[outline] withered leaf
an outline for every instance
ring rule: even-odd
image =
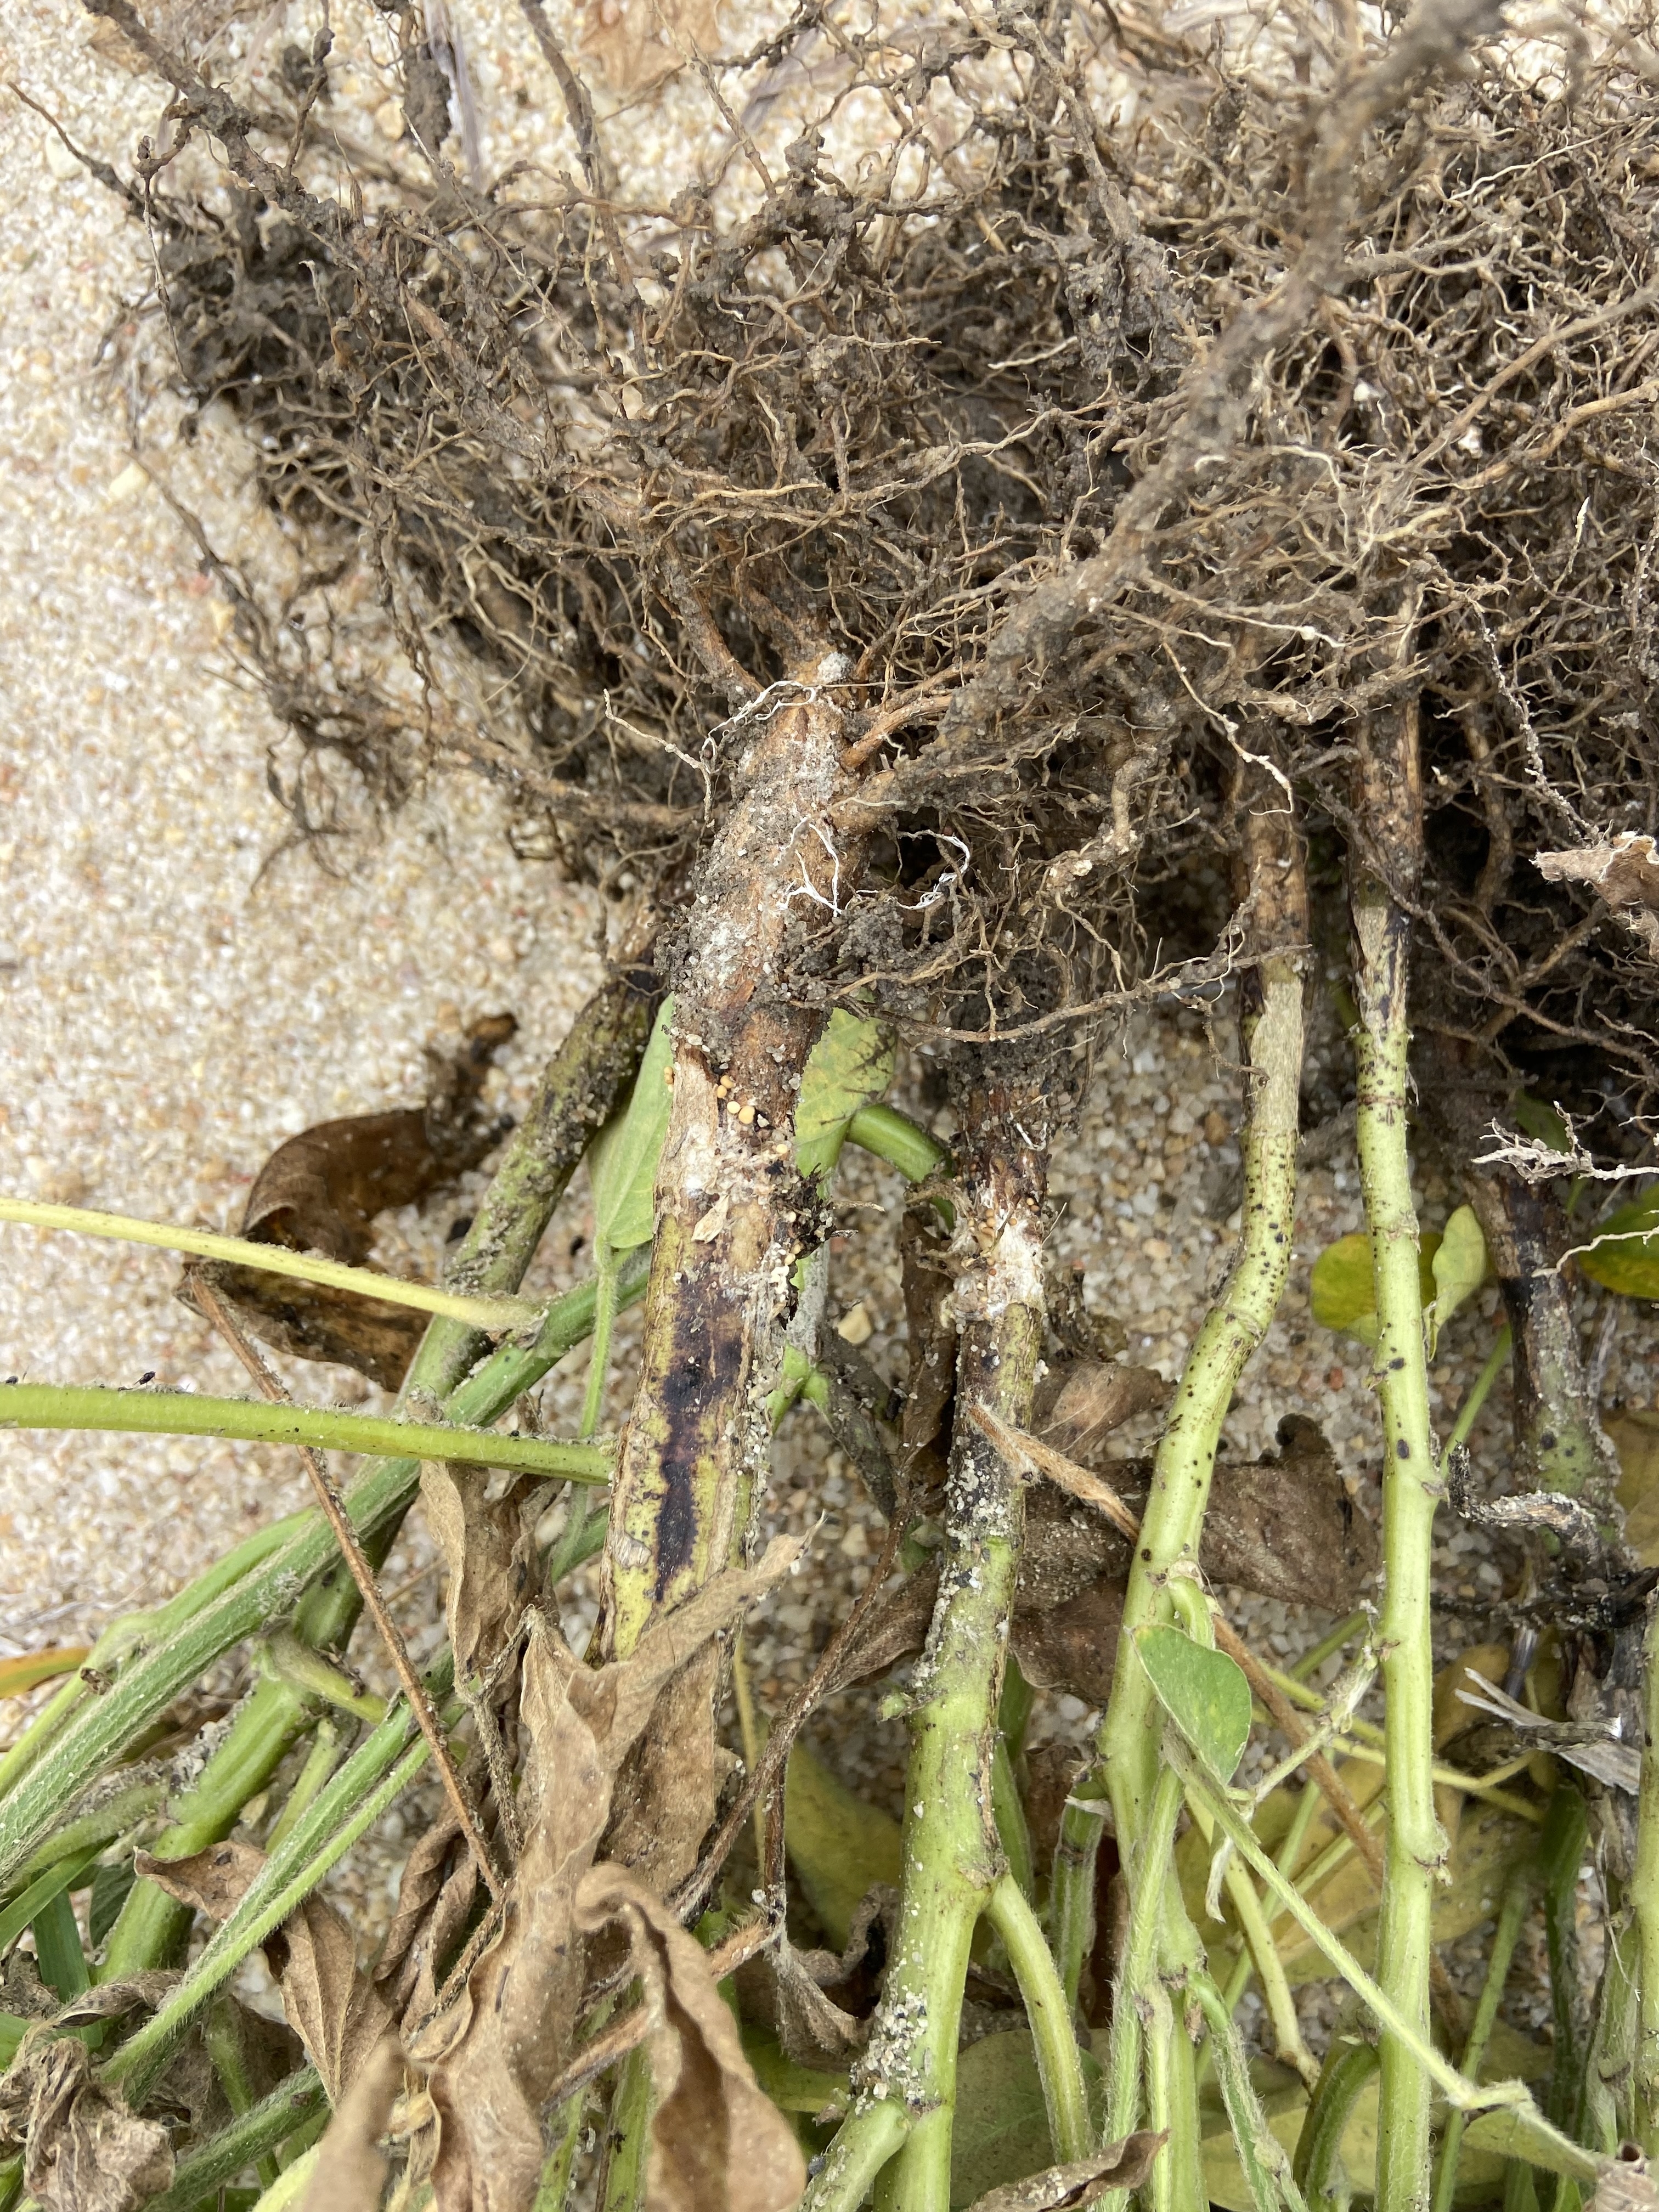
[[[132,2113],[118,2094],[100,2083],[93,2075],[87,2045],[74,2037],[47,2036],[36,2030],[0,2081],[0,2143],[24,2148],[24,2187],[47,2212],[130,2212],[173,2181],[173,2155],[167,2128]]]
[[[790,2060],[807,2065],[843,2062],[865,2046],[870,2024],[844,2011],[829,1995],[819,1977],[824,1966],[838,1972],[842,1962],[829,1953],[800,1954],[784,1936],[773,1948],[771,1962],[775,1978],[775,2024],[781,2047]]]
[[[1378,1563],[1376,1532],[1352,1504],[1324,1436],[1311,1420],[1291,1414],[1279,1425],[1279,1453],[1249,1464],[1217,1462],[1199,1560],[1212,1582],[1340,1613],[1353,1609]],[[1027,1492],[1025,1533],[1010,1639],[1024,1673],[1038,1686],[1066,1689],[1091,1704],[1103,1704],[1110,1690],[1129,1561],[1129,1543],[1100,1512],[1046,1481],[1037,1481]],[[927,1567],[884,1595],[870,1613],[863,1636],[848,1654],[836,1686],[870,1678],[921,1650],[938,1588],[934,1571]],[[1139,1516],[1149,1490],[1151,1463],[1129,1460],[1109,1464],[1110,1481],[1125,1505]]]
[[[228,1918],[264,1863],[265,1854],[255,1845],[227,1838],[185,1858],[161,1859],[142,1850],[134,1854],[137,1875],[153,1882],[176,1900],[217,1922]]]
[[[357,1968],[355,1938],[343,1914],[320,1897],[313,1894],[266,1943],[267,1959],[279,1983],[288,2021],[299,2035],[336,2110],[391,2026],[390,2010],[368,1977]]]
[[[1108,2189],[1136,2189],[1146,2180],[1167,2136],[1164,2132],[1139,2131],[1110,2145],[1086,2160],[1049,2168],[987,2192],[974,2202],[969,2212],[1077,2212]]]
[[[481,1468],[428,1462],[422,1464],[422,1501],[428,1526],[444,1557],[447,1570],[446,1610],[458,1682],[465,1686],[488,1671],[518,1632],[526,1607],[536,1594],[536,1548],[512,1490],[491,1500],[489,1475]]]
[[[607,85],[617,92],[636,94],[684,65],[693,49],[712,52],[717,40],[717,13],[714,0],[591,0],[582,17],[578,45],[581,54],[595,66]]]
[[[1124,1364],[1079,1359],[1052,1364],[1036,1389],[1033,1409],[1035,1431],[1058,1450],[1085,1465],[1107,1437],[1133,1417],[1166,1404],[1173,1387],[1153,1370]]]
[[[307,2183],[300,2212],[377,2212],[386,2173],[386,2162],[376,2145],[386,2130],[403,2075],[404,2055],[395,2035],[385,2034],[367,2055],[321,2139],[317,2162]]]
[[[355,1940],[342,1914],[319,1896],[309,1897],[265,1942],[266,1960],[279,1984],[289,2022],[298,2034],[332,2105],[337,2106],[364,2059],[390,2025],[389,2010],[371,1982],[356,1966]],[[135,1856],[138,1871],[176,1899],[219,1921],[229,1917],[265,1861],[258,1847],[228,1839],[184,1859],[160,1861],[143,1852]]]
[[[520,1803],[525,1846],[504,1901],[501,1936],[475,1968],[459,2006],[433,2022],[419,2039],[441,2132],[432,2180],[438,2212],[517,2212],[532,2199],[544,2155],[541,2109],[570,2055],[586,1974],[586,1923],[578,1917],[577,1895],[606,1827],[617,1774],[630,1748],[658,1713],[661,1692],[702,1660],[710,1638],[788,1570],[799,1547],[775,1540],[757,1569],[723,1573],[647,1631],[628,1661],[593,1670],[580,1664],[544,1614],[534,1614],[521,1674],[520,1723],[526,1746]]]
[[[417,1841],[401,1876],[397,1908],[374,1973],[376,1982],[386,1990],[392,2009],[411,2033],[428,2016],[435,2002],[438,1977],[465,1929],[477,1894],[477,1861],[462,1842],[459,1821],[450,1814]]]
[[[368,1259],[379,1213],[418,1202],[477,1163],[503,1133],[478,1112],[482,1085],[495,1054],[515,1033],[515,1018],[505,1012],[476,1022],[457,1053],[446,1056],[428,1051],[432,1082],[423,1107],[325,1121],[289,1139],[266,1160],[250,1191],[240,1233],[250,1241],[317,1253],[355,1267]],[[389,1389],[398,1388],[427,1325],[427,1316],[404,1306],[213,1262],[198,1269],[237,1310],[252,1333],[294,1356],[354,1367]]]
[[[744,2053],[734,2019],[720,1994],[705,1953],[665,1904],[626,1869],[609,1864],[588,1870],[576,1895],[578,1923],[592,1933],[615,1917],[623,1920],[651,2024],[648,2049],[654,2101],[647,2160],[646,2212],[783,2212],[800,2197],[806,2179],[803,2157],[789,2122],[761,2091]]]

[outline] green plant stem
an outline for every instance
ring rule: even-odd
[[[1339,1623],[1317,1644],[1298,1658],[1288,1671],[1289,1677],[1299,1685],[1305,1685],[1328,1659],[1342,1650],[1352,1638],[1369,1627],[1371,1617],[1369,1610],[1362,1609],[1355,1612]]]
[[[1511,1871],[1505,1887],[1487,1963],[1486,1978],[1463,2051],[1460,2069],[1467,2079],[1478,2081],[1530,1895],[1530,1870],[1519,1866]],[[1466,2115],[1455,2110],[1448,2117],[1440,2147],[1433,2197],[1433,2212],[1450,2212],[1456,2189]]]
[[[1395,2011],[1420,2039],[1428,2033],[1434,1883],[1445,1851],[1433,1799],[1431,1602],[1432,1525],[1441,1482],[1431,1428],[1419,1249],[1407,1145],[1409,921],[1380,871],[1383,866],[1415,882],[1418,842],[1414,714],[1401,711],[1401,738],[1385,756],[1368,752],[1363,770],[1367,829],[1382,852],[1376,866],[1355,859],[1350,889],[1358,1069],[1357,1140],[1378,1326],[1372,1364],[1383,1429],[1384,1607],[1380,1631],[1389,1789],[1377,1976]],[[1418,2212],[1428,2197],[1431,2086],[1405,2039],[1385,2028],[1382,2046],[1376,2212]]]
[[[886,1161],[912,1182],[922,1182],[951,1158],[948,1149],[901,1112],[883,1103],[865,1106],[853,1115],[846,1133],[850,1140]]]
[[[211,2203],[217,2191],[327,2112],[321,2081],[308,2065],[287,2078],[258,2104],[207,2141],[180,2156],[169,2189],[147,2203],[143,2212],[197,2212],[204,2202]]]
[[[206,1437],[465,1463],[598,1484],[610,1480],[613,1455],[608,1447],[386,1419],[328,1410],[202,1395],[72,1386],[0,1384],[0,1428],[92,1431]]]
[[[1306,2212],[1303,2198],[1285,2150],[1273,2132],[1249,2078],[1248,2063],[1231,2010],[1208,1973],[1196,1971],[1188,1973],[1186,1983],[1204,2015],[1231,2128],[1254,2202],[1261,2212],[1273,2212],[1283,2204],[1291,2212]]]
[[[1258,963],[1260,1010],[1243,1023],[1248,1088],[1240,1247],[1224,1286],[1201,1324],[1186,1364],[1160,1443],[1127,1591],[1112,1693],[1100,1741],[1118,1839],[1126,1865],[1136,1859],[1158,1775],[1161,1714],[1134,1647],[1135,1632],[1169,1613],[1164,1589],[1171,1569],[1183,1559],[1195,1563],[1220,1431],[1239,1376],[1265,1335],[1283,1294],[1292,1244],[1303,1029],[1301,955],[1294,949],[1267,954]],[[1297,853],[1264,854],[1261,874],[1280,859],[1287,864],[1287,880],[1278,888],[1288,910],[1292,945],[1299,948],[1307,927]]]
[[[1176,1831],[1182,1801],[1181,1781],[1170,1765],[1161,1765],[1142,1835],[1139,1877],[1132,1886],[1130,1922],[1115,1990],[1107,2069],[1105,2141],[1118,2141],[1134,2130],[1140,2115],[1144,2002],[1152,1989],[1162,1931]],[[1127,2202],[1127,2191],[1110,2191],[1101,2201],[1109,2212]]]
[[[1492,1350],[1461,1406],[1445,1443],[1448,1453],[1465,1443],[1493,1385],[1511,1357],[1514,1340],[1512,1331],[1507,1323],[1501,1328]]]
[[[169,1224],[154,1224],[118,1214],[0,1197],[0,1220],[149,1246],[331,1287],[451,1319],[475,1331],[501,1333],[539,1322],[539,1309],[529,1301],[514,1297],[474,1297],[346,1265],[315,1254]]]
[[[994,1820],[1011,1874],[1028,1903],[1035,1895],[1035,1871],[1030,1838],[1006,1738],[1000,1731],[992,1754],[992,1791]]]
[[[1659,2158],[1659,1608],[1650,1608],[1644,1647],[1644,1741],[1639,1782],[1636,1861],[1629,1895],[1637,1936],[1637,2045],[1633,2087],[1635,2141],[1650,2159]]]
[[[1454,2108],[1480,2116],[1481,2125],[1501,2123],[1506,2150],[1574,2179],[1595,2179],[1595,2160],[1539,2114],[1523,2083],[1515,2081],[1483,2087],[1468,2082],[1395,2006],[1381,1984],[1370,1976],[1273,1865],[1237,1808],[1219,1791],[1172,1731],[1166,1739],[1170,1760],[1191,1797],[1203,1803],[1245,1862],[1308,1936],[1332,1967],[1371,2011],[1380,2027],[1410,2050],[1430,2082]]]
[[[1340,2159],[1341,2142],[1357,2103],[1376,2071],[1380,2062],[1375,2047],[1370,2042],[1347,2043],[1340,2036],[1333,2040],[1303,2123],[1293,2159],[1293,2176],[1309,2201],[1322,2209],[1332,2196]]]
[[[0,1883],[9,1881],[68,1804],[135,1735],[228,1650],[285,1612],[319,1576],[326,1579],[301,1601],[295,1631],[319,1648],[335,1648],[356,1619],[356,1591],[339,1564],[334,1540],[321,1516],[313,1510],[284,1523],[286,1540],[226,1584],[221,1565],[202,1579],[210,1593],[204,1602],[184,1607],[202,1586],[181,1593],[173,1632],[130,1658],[105,1693],[73,1713],[53,1744],[26,1770],[0,1806]],[[595,1295],[591,1282],[554,1302],[533,1348],[503,1347],[455,1391],[449,1407],[464,1425],[495,1419],[588,1332]],[[219,1759],[260,1779],[249,1794],[265,1785],[307,1716],[304,1703],[283,1684],[263,1683],[242,1711],[196,1786],[204,1791],[217,1786],[210,1778]],[[419,1462],[400,1458],[370,1464],[346,1500],[354,1522],[372,1558],[383,1553],[419,1485]],[[623,1278],[623,1295],[638,1296],[646,1274],[644,1265]],[[264,1745],[263,1762],[246,1741],[251,1735]]]
[[[281,1848],[313,1802],[331,1774],[341,1755],[342,1743],[339,1726],[325,1714],[318,1723],[314,1738],[300,1771],[283,1802],[280,1814],[265,1838],[264,1848],[268,1856]]]
[[[96,1845],[74,1856],[59,1861],[26,1886],[0,1915],[0,1952],[6,1951],[56,1899],[89,1875],[98,1854]]]
[[[1097,1774],[1084,1778],[1067,1802],[1062,1814],[1050,1883],[1049,1913],[1054,1954],[1070,2008],[1077,2006],[1083,1963],[1093,1949],[1096,1931],[1095,1908],[1096,1869],[1099,1844],[1104,1832],[1107,1810],[1103,1781]]]
[[[1079,2048],[1071,2022],[1071,2010],[1048,1948],[1031,1905],[1011,1872],[996,1883],[986,1907],[987,1915],[1006,1949],[1030,2025],[1055,2162],[1073,2162],[1086,2157],[1094,2145]]]
[[[848,2191],[875,2174],[872,2146],[898,2147],[893,2187],[904,2212],[949,2212],[951,2138],[961,2003],[973,1930],[1005,1870],[993,1816],[990,1770],[1023,1518],[1023,1488],[1016,1473],[969,1416],[977,1403],[1018,1427],[1027,1421],[1042,1339],[1042,1310],[1034,1161],[1028,1155],[993,1157],[971,1176],[967,1200],[984,1232],[957,1279],[960,1325],[956,1417],[947,1486],[939,1601],[915,1680],[897,1932],[867,2051],[858,2071],[856,2102],[805,2203],[813,2212],[857,2203]]]
[[[252,1884],[157,2010],[116,2052],[103,2069],[107,2081],[120,2084],[136,2108],[166,2064],[179,2035],[197,2009],[222,1985],[248,1955],[305,1899],[346,1852],[415,1779],[430,1753],[423,1737],[408,1741],[416,1722],[402,1701],[329,1781],[279,1850],[268,1856]],[[453,1668],[447,1652],[428,1679],[428,1692],[435,1698],[447,1694]]]
[[[301,1512],[270,1525],[250,1536],[154,1613],[124,1615],[111,1624],[95,1644],[82,1668],[55,1694],[0,1762],[0,1799],[3,1797],[73,1721],[77,1709],[92,1696],[92,1683],[142,1647],[152,1649],[168,1641],[192,1618],[288,1543],[306,1522]]]
[[[17,1880],[25,1883],[65,1857],[78,1856],[89,1849],[99,1850],[147,1818],[166,1799],[166,1789],[159,1783],[134,1785],[104,1801],[94,1812],[79,1816],[60,1826],[19,1870]]]

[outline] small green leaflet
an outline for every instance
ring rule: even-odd
[[[1523,1091],[1516,1093],[1511,1102],[1511,1112],[1519,1128],[1527,1135],[1556,1152],[1569,1152],[1572,1148],[1571,1132],[1559,1109]]]
[[[1441,1328],[1486,1278],[1487,1255],[1483,1234],[1473,1210],[1465,1205],[1452,1212],[1443,1232],[1430,1231],[1420,1235],[1419,1254],[1419,1288],[1427,1326],[1429,1355],[1433,1358]],[[1338,1238],[1318,1256],[1310,1276],[1310,1304],[1314,1318],[1323,1326],[1352,1335],[1368,1346],[1376,1346],[1377,1328],[1370,1240],[1363,1232]]]
[[[1362,1232],[1336,1239],[1315,1261],[1309,1287],[1313,1318],[1324,1327],[1349,1334],[1369,1346],[1376,1345],[1377,1328],[1370,1239]],[[1419,1238],[1419,1279],[1424,1307],[1431,1307],[1437,1294],[1432,1264],[1442,1241],[1437,1232],[1428,1231]]]
[[[1579,1251],[1577,1264],[1582,1274],[1618,1294],[1644,1299],[1659,1299],[1659,1186],[1611,1213],[1592,1233],[1596,1241],[1591,1249]]]
[[[884,1093],[892,1080],[895,1054],[892,1039],[881,1024],[837,1007],[809,1056],[803,1073],[795,1115],[796,1161],[802,1176],[823,1180],[835,1166],[850,1122],[860,1110]]]
[[[616,1256],[651,1241],[654,1231],[654,1185],[658,1164],[668,1127],[672,1099],[668,1081],[672,1055],[670,1030],[673,1001],[666,998],[657,1016],[628,1106],[607,1124],[590,1149],[589,1165],[595,1216],[596,1260],[602,1267],[606,1255]]]
[[[1429,1310],[1429,1357],[1434,1357],[1439,1332],[1462,1304],[1480,1287],[1487,1272],[1487,1254],[1483,1233],[1472,1208],[1467,1206],[1457,1208],[1449,1218],[1437,1249],[1432,1254],[1431,1265],[1436,1295]]]
[[[1252,1699],[1248,1680],[1240,1667],[1225,1654],[1204,1648],[1178,1627],[1159,1625],[1139,1631],[1136,1647],[1161,1705],[1206,1770],[1224,1785],[1230,1782],[1243,1753],[1251,1727]]]

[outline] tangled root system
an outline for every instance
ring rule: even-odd
[[[345,178],[328,131],[328,34],[238,92],[210,84],[118,0],[90,0],[174,85],[168,143],[142,154],[131,191],[157,240],[158,291],[190,403],[232,408],[251,437],[263,495],[304,561],[301,584],[237,573],[240,647],[289,726],[395,800],[431,757],[469,758],[512,790],[524,844],[596,875],[678,882],[761,718],[810,684],[836,685],[874,836],[858,878],[799,898],[786,985],[797,997],[863,999],[935,1036],[1021,1033],[1062,1052],[1133,994],[1199,986],[1226,971],[1240,764],[1263,762],[1334,846],[1354,836],[1352,754],[1367,716],[1418,715],[1430,862],[1418,908],[1419,1019],[1504,1084],[1521,1078],[1581,1113],[1645,1112],[1658,1082],[1652,957],[1593,883],[1541,873],[1535,855],[1656,827],[1654,553],[1659,485],[1650,421],[1659,387],[1659,66],[1639,25],[1562,47],[1510,39],[1486,0],[1450,0],[1369,48],[1342,8],[1291,33],[1180,37],[1121,6],[1006,4],[922,21],[803,3],[760,50],[699,66],[733,128],[726,170],[688,175],[666,206],[637,204],[538,3],[524,3],[564,94],[582,176],[520,167],[477,188],[445,157],[443,90],[415,7],[382,0],[402,39],[410,137],[380,176]],[[191,195],[172,164],[189,135],[213,144],[220,181]]]

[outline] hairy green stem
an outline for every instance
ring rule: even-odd
[[[180,2156],[169,2189],[147,2203],[144,2212],[198,2212],[202,2205],[214,2203],[218,2191],[250,2166],[277,2149],[301,2130],[326,2117],[327,2105],[320,2080],[308,2065],[294,2073],[260,2101],[212,2137]]]
[[[214,1590],[205,1603],[181,1613],[170,1635],[130,1658],[102,1695],[79,1707],[50,1749],[25,1771],[0,1806],[0,1884],[9,1881],[72,1800],[133,1737],[228,1650],[288,1610],[308,1585],[338,1565],[334,1539],[321,1515],[313,1510],[286,1523],[288,1540],[225,1587],[219,1569],[202,1580]],[[450,1408],[463,1424],[480,1423],[499,1416],[588,1331],[594,1288],[588,1283],[550,1307],[535,1347],[500,1351],[453,1394]],[[399,1459],[373,1463],[360,1477],[347,1501],[356,1527],[374,1556],[374,1543],[397,1526],[419,1486],[419,1462]],[[246,1746],[248,1735],[258,1735],[268,1753],[267,1780],[294,1738],[289,1718],[305,1706],[286,1686],[266,1682],[257,1689],[215,1756],[258,1771]],[[295,1630],[325,1648],[346,1633],[355,1616],[356,1589],[342,1571],[301,1604]],[[644,1279],[642,1267],[623,1285],[635,1297]],[[211,1787],[206,1770],[197,1787]]]
[[[0,1798],[3,1798],[71,1723],[77,1710],[93,1693],[93,1684],[140,1648],[154,1648],[169,1641],[188,1621],[286,1545],[304,1524],[307,1516],[301,1512],[254,1533],[154,1613],[121,1616],[103,1632],[78,1674],[56,1693],[0,1762]]]
[[[1049,1917],[1054,1953],[1070,2008],[1077,2007],[1083,1963],[1093,1950],[1096,1933],[1095,1896],[1098,1848],[1104,1832],[1107,1811],[1103,1782],[1097,1774],[1080,1780],[1064,1808],[1050,1881]]]
[[[1397,710],[1389,728],[1370,731],[1361,765],[1361,811],[1372,850],[1352,855],[1350,890],[1358,1071],[1356,1133],[1378,1326],[1372,1364],[1383,1427],[1384,1608],[1378,1638],[1385,1693],[1385,1744],[1389,1784],[1377,1976],[1395,2010],[1419,2038],[1428,2035],[1434,1885],[1446,1848],[1434,1807],[1431,1622],[1432,1524],[1441,1483],[1431,1425],[1419,1248],[1407,1142],[1409,918],[1395,890],[1409,896],[1420,872],[1420,814],[1414,707]],[[1377,2212],[1419,2212],[1428,2198],[1431,2086],[1406,2040],[1385,2030],[1381,2049]]]
[[[1182,1799],[1181,1779],[1168,1763],[1160,1765],[1140,1843],[1141,1863],[1131,1887],[1132,1903],[1127,1938],[1115,1988],[1107,2069],[1105,2140],[1119,2141],[1134,2130],[1140,2117],[1145,2030],[1164,1918],[1170,1861]],[[1127,2191],[1111,2191],[1102,2201],[1108,2212],[1127,2202]]]
[[[1094,2143],[1079,2043],[1071,2022],[1071,2009],[1036,1915],[1011,1871],[994,1885],[985,1913],[1006,1948],[1031,2029],[1055,2161],[1073,2163],[1087,2156]]]
[[[0,1384],[0,1428],[95,1431],[216,1437],[471,1464],[598,1484],[609,1480],[613,1456],[610,1448],[394,1419],[266,1402],[96,1387]]]
[[[1530,1895],[1531,1875],[1528,1868],[1521,1865],[1510,1870],[1497,1921],[1484,1984],[1462,2053],[1460,2069],[1467,2079],[1478,2081]],[[1433,2197],[1433,2212],[1450,2212],[1456,2190],[1466,2116],[1455,2110],[1448,2117],[1440,2148]]]
[[[1255,2204],[1263,2212],[1273,2212],[1282,2204],[1291,2212],[1306,2212],[1289,2158],[1271,2129],[1250,2079],[1243,2048],[1228,2005],[1208,1973],[1194,1970],[1187,1976],[1187,1986],[1197,2002],[1207,2027],[1218,2077],[1233,2136]]]
[[[423,1737],[409,1740],[416,1723],[402,1701],[334,1775],[279,1849],[268,1856],[252,1884],[161,2005],[112,2057],[104,2070],[107,2080],[120,2083],[136,2108],[164,2066],[180,2033],[196,2011],[318,1885],[337,1863],[415,1779],[430,1753]],[[453,1666],[447,1653],[427,1680],[429,1693],[441,1697],[448,1690]]]
[[[1293,2159],[1293,2179],[1310,2201],[1322,2209],[1333,2197],[1340,2162],[1340,2145],[1355,2107],[1377,2069],[1380,2060],[1370,2042],[1349,2042],[1339,2035],[1330,2045],[1317,2086],[1304,2117]]]

